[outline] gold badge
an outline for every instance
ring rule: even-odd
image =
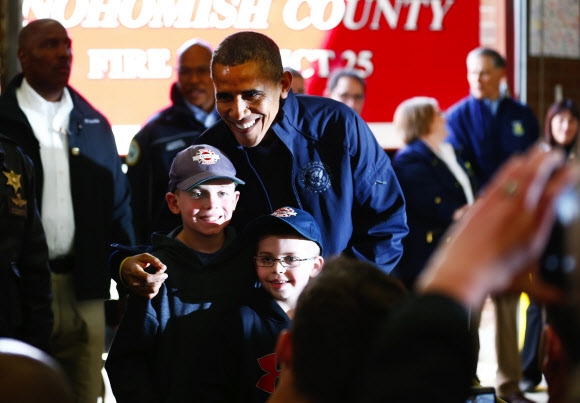
[[[523,125],[521,121],[513,121],[512,124],[512,132],[514,136],[520,137],[524,135],[525,133]]]
[[[16,174],[15,172],[11,170],[10,172],[3,172],[7,179],[7,186],[12,186],[15,194],[17,193],[20,188],[21,190],[21,185],[20,180],[21,176],[20,174]]]
[[[130,144],[130,146],[125,161],[128,166],[134,166],[139,161],[141,154],[141,152],[140,147],[138,142],[134,140],[132,140]]]

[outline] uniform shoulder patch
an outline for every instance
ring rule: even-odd
[[[133,166],[140,160],[141,154],[141,149],[139,144],[136,140],[132,140],[130,144],[128,152],[125,161],[128,166]]]

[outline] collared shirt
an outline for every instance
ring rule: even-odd
[[[500,97],[494,100],[491,100],[487,98],[485,99],[484,100],[485,105],[488,106],[491,112],[492,116],[495,116],[498,109],[499,104],[502,99],[501,95]]]
[[[70,113],[73,108],[73,103],[68,90],[64,89],[61,99],[56,102],[50,102],[41,97],[24,78],[21,86],[16,91],[17,102],[29,121],[40,146],[40,153],[44,175],[42,194],[41,214],[49,251],[49,258],[53,259],[67,255],[71,253],[73,246],[75,227],[69,171],[68,134],[68,125]]]
[[[444,142],[439,145],[439,149],[436,153],[447,166],[462,187],[466,197],[467,203],[469,205],[473,204],[474,200],[473,190],[468,176],[464,169],[459,164],[453,148],[449,143]]]
[[[219,116],[215,108],[209,113],[198,107],[190,103],[186,100],[184,100],[189,109],[192,111],[195,117],[198,121],[203,123],[206,128],[207,128],[214,124],[219,118]]]

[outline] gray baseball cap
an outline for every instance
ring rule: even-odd
[[[209,180],[222,178],[229,179],[237,184],[244,184],[245,182],[235,176],[237,172],[230,160],[218,148],[205,144],[193,145],[179,152],[174,159],[169,174],[169,188],[172,193],[177,189],[187,191],[200,184]]]

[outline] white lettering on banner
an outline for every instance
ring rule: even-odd
[[[407,18],[404,25],[404,30],[417,30],[417,23],[420,12],[424,7],[430,7],[432,11],[432,21],[430,25],[430,30],[442,30],[443,18],[455,0],[447,0],[444,5],[441,0],[395,0],[394,5],[391,0],[365,0],[359,20],[355,21],[360,0],[349,0],[346,5],[344,0],[287,0],[283,13],[283,19],[288,27],[295,30],[306,29],[311,25],[320,30],[332,30],[342,21],[345,27],[350,30],[358,30],[368,25],[373,30],[380,30],[382,17],[391,29],[396,29],[398,25],[402,7],[408,7]],[[309,6],[310,14],[300,20],[297,19],[298,11],[301,6]],[[325,12],[330,8],[330,15],[325,19]]]
[[[87,77],[92,80],[113,79],[166,79],[172,76],[172,68],[169,64],[171,53],[170,49],[162,48],[136,49],[127,48],[125,49],[87,49],[89,60],[89,71]],[[318,76],[324,78],[328,77],[330,70],[330,61],[336,59],[335,51],[327,49],[284,49],[280,50],[284,66],[289,66],[302,71],[304,78],[311,78],[316,72],[311,65],[318,62]],[[369,50],[362,50],[358,52],[351,50],[345,50],[338,56],[344,63],[343,67],[359,70],[365,78],[371,75],[375,69],[372,60],[373,53]]]
[[[303,59],[309,65],[318,61],[318,72],[320,77],[327,77],[329,73],[329,60],[334,59],[335,55],[335,51],[328,49],[297,49],[293,51],[290,49],[280,49],[283,66],[288,66],[300,71],[305,79],[311,78],[315,72],[314,68],[311,67],[303,68]]]
[[[307,79],[312,77],[316,71],[310,66],[306,68],[303,67],[303,60],[310,64],[318,62],[318,76],[324,78],[328,77],[329,73],[330,60],[335,60],[335,51],[326,49],[298,49],[294,50],[288,49],[281,49],[281,53],[283,65],[291,67],[302,72],[303,77]],[[345,50],[339,55],[340,59],[345,61],[344,67],[346,68],[359,70],[364,78],[370,76],[374,70],[374,66],[372,60],[372,51],[366,50],[361,50],[358,54],[352,50]]]
[[[153,28],[169,28],[230,29],[265,29],[269,27],[268,21],[272,0],[24,0],[22,7],[24,21],[35,18],[53,18],[59,20],[67,29],[79,25],[85,28],[115,28],[119,26],[135,29],[147,26]],[[385,24],[392,30],[399,28],[403,8],[407,8],[406,18],[402,26],[402,30],[417,30],[420,13],[431,8],[431,19],[429,30],[438,31],[443,30],[444,17],[456,0],[286,0],[282,13],[283,20],[287,27],[294,30],[302,30],[311,27],[324,31],[334,29],[342,22],[348,30],[358,30],[367,26],[373,30],[381,30]]]
[[[106,78],[113,79],[166,79],[171,77],[172,73],[172,69],[168,64],[171,54],[170,49],[160,48],[151,48],[146,50],[138,49],[90,49],[87,51],[89,59],[89,67],[88,78],[97,80]]]
[[[342,21],[346,7],[344,0],[287,0],[283,10],[283,20],[290,29],[299,30],[307,28],[311,25],[320,30],[332,30]],[[301,20],[297,19],[298,10],[302,4],[307,4],[310,9],[310,15],[305,17]],[[326,9],[330,6],[330,14],[326,20],[324,17]]]

